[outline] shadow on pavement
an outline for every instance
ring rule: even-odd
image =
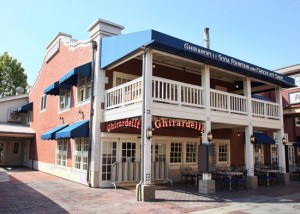
[[[12,176],[8,174],[6,170],[1,169],[0,172],[0,213],[68,213],[67,211],[53,201],[48,198],[42,194],[23,183]]]

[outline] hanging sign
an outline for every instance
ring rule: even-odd
[[[123,127],[131,127],[139,129],[141,128],[141,120],[137,119],[127,119],[125,120],[117,121],[109,123],[107,126],[107,131],[109,132],[115,129]]]
[[[154,121],[154,125],[156,129],[167,127],[175,127],[188,128],[197,130],[203,132],[204,130],[203,124],[199,122],[195,121],[191,121],[189,120],[185,121],[172,119],[158,119]]]

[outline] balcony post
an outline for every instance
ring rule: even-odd
[[[278,140],[278,155],[279,167],[281,167],[282,168],[284,173],[286,172],[285,152],[285,146],[282,142],[282,138],[284,137],[284,131],[283,118],[282,101],[282,91],[280,87],[279,87],[275,89],[276,99],[276,103],[280,104],[279,105],[278,112],[279,110],[279,117],[281,129],[280,128],[277,132]]]
[[[151,111],[152,95],[152,67],[153,59],[152,50],[146,49],[143,55],[143,73],[142,84],[143,88],[142,92],[143,96],[142,101],[143,105],[142,118],[141,141],[141,156],[142,154],[141,161],[141,177],[142,175],[141,183],[137,185],[137,199],[143,201],[155,200],[155,187],[151,183],[151,149],[152,127],[152,115]]]

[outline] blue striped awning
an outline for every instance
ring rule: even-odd
[[[44,90],[44,94],[49,95],[59,95],[60,93],[60,88],[59,83],[58,81],[54,83],[49,86]]]
[[[267,135],[263,133],[255,132],[253,133],[255,140],[255,144],[275,144],[275,140]]]
[[[28,111],[32,111],[33,109],[33,103],[31,102],[27,104],[22,106],[17,109],[17,112],[23,113],[27,113]]]
[[[88,63],[87,63],[75,68],[59,79],[59,85],[61,85],[65,87],[67,86],[70,88],[73,86],[77,85],[77,76],[80,75],[87,77],[90,77],[91,75],[91,62],[90,62]]]
[[[56,139],[61,139],[78,138],[89,137],[89,120],[84,120],[82,121],[76,122],[63,129],[56,133]]]
[[[63,129],[69,125],[59,125],[61,126],[56,126],[56,127],[41,135],[41,139],[44,140],[52,140],[56,139],[55,136],[56,132],[57,132]]]

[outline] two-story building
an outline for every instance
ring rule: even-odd
[[[285,152],[282,140],[284,136],[282,109],[282,89],[294,87],[294,80],[288,77],[232,57],[168,35],[154,30],[149,30],[122,35],[123,26],[107,21],[99,19],[88,29],[89,37],[86,41],[75,41],[70,35],[59,33],[49,44],[43,64],[36,82],[29,96],[29,101],[33,103],[33,119],[31,126],[36,132],[36,142],[34,168],[94,187],[109,187],[112,181],[137,181],[142,180],[144,185],[149,185],[154,180],[168,178],[176,181],[181,179],[179,169],[181,165],[190,166],[197,171],[199,158],[198,145],[211,143],[215,144],[215,165],[245,165],[250,183],[255,183],[254,163],[271,163],[270,144],[274,144],[273,133],[277,135],[277,164],[285,170]],[[257,95],[267,91],[274,91],[274,99],[267,99]],[[252,144],[250,138],[255,139]]]
[[[19,87],[18,89],[17,87],[18,95],[5,97],[0,98],[0,107],[1,111],[0,118],[0,166],[12,167],[27,166],[31,167],[33,158],[30,154],[35,152],[30,150],[34,144],[35,134],[34,130],[29,127],[32,117],[32,103],[28,103],[28,94],[23,94],[24,89]]]

